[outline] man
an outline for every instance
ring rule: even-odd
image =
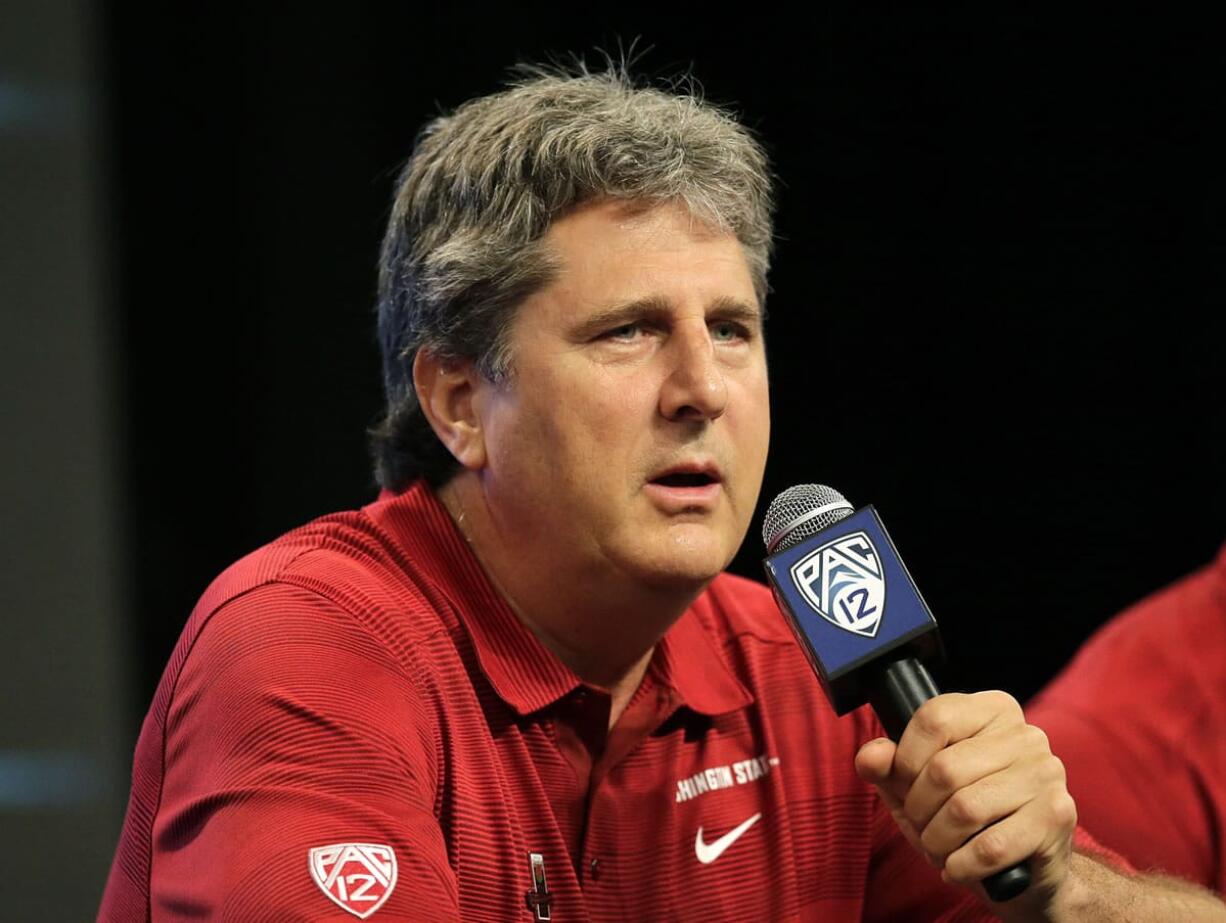
[[[1216,560],[1135,605],[1101,628],[1069,665],[1027,708],[1028,719],[1043,728],[1068,769],[1069,788],[1076,798],[1080,821],[1098,840],[1125,855],[1137,868],[1161,870],[1226,893],[1226,642],[1226,549],[1223,545]]]
[[[762,321],[771,236],[768,167],[760,147],[732,118],[692,97],[639,88],[613,73],[535,76],[434,122],[421,139],[398,185],[381,264],[380,323],[389,414],[375,435],[381,498],[359,511],[322,518],[231,567],[203,594],[167,670],[138,743],[129,812],[102,908],[104,920],[160,919],[771,920],[1087,919],[1159,919],[1217,906],[1201,895],[1126,878],[1071,848],[1075,815],[1058,760],[1003,693],[940,697],[922,708],[896,749],[867,712],[836,720],[763,586],[721,574],[747,532],[768,451],[769,408]],[[1035,879],[1027,893],[1001,908],[981,906],[981,878],[1025,859]]]

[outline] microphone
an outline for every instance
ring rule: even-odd
[[[940,693],[924,663],[943,660],[943,649],[935,621],[872,505],[856,511],[838,491],[823,485],[803,484],[786,489],[772,501],[763,523],[766,574],[778,604],[839,716],[869,702],[890,738],[897,743],[917,708]],[[1005,902],[1019,895],[1029,886],[1031,875],[1024,861],[985,878],[983,884],[992,901]]]

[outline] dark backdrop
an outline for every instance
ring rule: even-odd
[[[314,12],[233,14],[212,6],[115,9],[106,17],[113,120],[118,266],[134,640],[133,731],[182,624],[206,582],[236,557],[317,514],[364,503],[373,493],[364,435],[382,401],[371,314],[375,260],[394,175],[428,116],[497,87],[509,63],[639,40],[643,72],[672,72],[691,63],[709,98],[731,104],[766,139],[782,181],[769,331],[775,431],[762,504],[792,482],[829,482],[858,504],[876,503],[943,627],[952,662],[944,675],[952,687],[1001,686],[1025,698],[1056,671],[1088,633],[1119,608],[1210,559],[1226,533],[1221,304],[1223,292],[1222,65],[1218,24],[1180,17],[1005,12],[994,3],[956,12],[849,9],[784,16],[745,6],[738,15],[597,13],[582,4],[423,12],[416,6],[332,5]],[[757,520],[734,569],[760,574]]]

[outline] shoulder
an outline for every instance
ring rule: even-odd
[[[164,678],[167,773],[173,765],[179,778],[214,766],[256,778],[277,765],[297,764],[324,757],[359,773],[401,764],[416,767],[413,785],[432,793],[439,748],[438,731],[442,699],[431,665],[453,657],[446,632],[420,633],[413,644],[402,643],[366,618],[323,593],[279,577],[224,597],[180,644]]]
[[[1077,747],[1089,749],[1095,741],[1107,740],[1117,749],[1127,740],[1132,747],[1163,752],[1174,742],[1182,741],[1190,728],[1220,728],[1226,717],[1219,690],[1226,681],[1226,600],[1223,577],[1213,566],[1193,573],[1125,610],[1097,631],[1069,663],[1027,706],[1028,718],[1044,729],[1067,754]],[[1130,717],[1128,722],[1109,720],[1126,710]]]
[[[1197,571],[1137,603],[1110,620],[1091,637],[1038,701],[1051,696],[1089,698],[1109,687],[1123,696],[1148,700],[1155,694],[1151,681],[1165,683],[1170,676],[1196,674],[1189,677],[1194,685],[1197,677],[1214,676],[1219,683],[1226,678],[1226,584],[1216,564]],[[1192,664],[1199,664],[1202,671],[1188,670]]]
[[[1145,649],[1156,643],[1168,646],[1183,645],[1185,641],[1217,639],[1220,644],[1226,642],[1226,583],[1218,565],[1209,565],[1182,578],[1131,606],[1109,622],[1094,637],[1091,643],[1106,648]],[[1191,649],[1181,652],[1181,656],[1195,655],[1197,645],[1193,644]]]
[[[284,535],[235,562],[210,584],[193,610],[168,665],[160,692],[172,714],[190,708],[199,711],[206,700],[225,710],[227,701],[254,701],[276,689],[305,688],[315,684],[334,687],[338,695],[358,711],[384,697],[384,708],[412,700],[434,685],[429,675],[434,666],[454,658],[446,617],[437,599],[422,588],[392,542],[360,511],[327,515]]]
[[[211,582],[194,609],[184,634],[190,638],[212,623],[211,635],[225,632],[224,621],[234,629],[257,632],[262,628],[294,635],[293,629],[366,633],[392,646],[393,640],[412,642],[442,630],[436,603],[417,579],[395,543],[362,510],[327,515],[289,532],[238,560]]]

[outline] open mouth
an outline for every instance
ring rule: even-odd
[[[715,508],[723,489],[721,471],[713,464],[691,462],[651,478],[646,487],[646,494],[667,514],[698,513],[703,514],[712,512]]]
[[[696,472],[674,472],[652,480],[653,483],[669,487],[701,487],[717,483],[717,479],[708,473]]]

